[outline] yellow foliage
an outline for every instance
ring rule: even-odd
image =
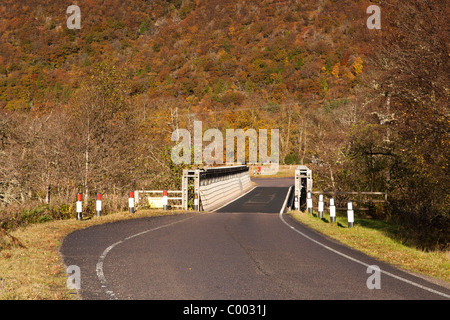
[[[363,65],[363,60],[358,56],[351,66],[356,76],[362,73]]]
[[[226,51],[222,48],[220,48],[217,54],[221,57],[223,57],[226,53]]]
[[[339,64],[335,64],[332,69],[331,72],[331,73],[337,80],[339,77]]]
[[[350,82],[354,80],[355,79],[355,75],[354,77],[353,73],[349,72],[347,72],[345,76],[346,76],[347,81],[351,81]]]

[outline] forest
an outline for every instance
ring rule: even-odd
[[[449,102],[449,7],[445,0],[377,1],[341,0],[172,0],[79,0],[72,3],[65,0],[3,0],[0,5],[0,229],[14,228],[24,223],[74,217],[75,194],[82,193],[86,202],[94,202],[97,191],[103,194],[107,212],[119,211],[127,203],[122,201],[129,190],[170,188],[179,189],[181,171],[188,166],[171,162],[172,132],[181,128],[192,130],[194,121],[202,121],[203,130],[216,128],[225,134],[226,129],[279,129],[279,164],[306,164],[313,170],[315,187],[327,191],[387,191],[389,201],[386,207],[373,213],[376,218],[394,220],[411,243],[426,249],[448,249],[450,241]],[[381,8],[381,29],[368,29],[366,7],[376,4]],[[81,29],[68,29],[66,8],[71,5],[79,6],[81,13]]]

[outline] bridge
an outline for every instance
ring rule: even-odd
[[[183,177],[184,207],[191,199],[190,194],[199,195],[200,203],[197,211],[190,210],[182,214],[134,219],[94,226],[71,233],[64,240],[60,250],[66,265],[78,265],[81,271],[81,288],[79,292],[82,299],[91,300],[137,299],[156,300],[291,300],[330,299],[335,300],[450,299],[450,290],[446,287],[377,260],[326,237],[297,222],[285,211],[297,201],[302,206],[311,175],[307,168],[299,167],[297,177],[283,178],[262,178],[250,179],[246,166],[184,171]],[[370,266],[377,266],[381,272],[381,290],[370,289],[367,284]]]
[[[251,181],[249,171],[249,167],[245,165],[230,166],[214,167],[200,169],[183,169],[181,198],[173,197],[174,200],[181,200],[181,205],[175,206],[187,210],[195,206],[195,210],[204,211],[212,211],[251,190],[254,186]],[[311,171],[308,167],[301,165],[295,171],[295,179],[288,198],[287,208],[292,208],[299,209],[306,204],[306,197],[307,193],[312,191],[312,175]],[[153,193],[156,191],[142,191],[136,190],[135,193],[139,200],[139,193]]]
[[[249,166],[241,165],[239,166],[215,167],[205,169],[187,170],[183,170],[182,185],[182,208],[187,210],[190,198],[198,196],[198,209],[202,211],[204,210],[208,211],[218,207],[244,193],[250,190],[252,186],[249,174]]]

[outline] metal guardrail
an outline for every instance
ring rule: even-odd
[[[294,187],[294,208],[298,209],[306,204],[306,199],[307,193],[312,191],[313,182],[312,175],[312,171],[308,167],[303,165],[299,165],[295,170]]]
[[[311,171],[307,166],[301,165],[296,168],[295,173],[294,208],[297,209],[304,208],[307,201],[307,194],[316,195],[331,195],[336,203],[340,205],[336,207],[336,210],[344,210],[348,209],[343,204],[347,205],[349,199],[357,204],[354,210],[370,210],[358,204],[368,204],[383,203],[387,202],[387,192],[363,192],[341,191],[312,191],[313,180]],[[374,197],[383,196],[383,199],[372,199]]]
[[[229,201],[251,188],[251,182],[249,172],[249,167],[245,165],[235,166],[213,167],[204,169],[186,170],[183,171],[182,187],[182,207],[187,211],[191,199],[197,195],[198,205],[197,210],[211,210],[227,201]]]
[[[352,202],[357,204],[361,204],[372,203],[372,204],[379,203],[387,203],[387,192],[367,192],[335,191],[337,192],[331,191],[312,191],[311,194],[316,195],[332,195],[336,203],[344,202],[345,204],[351,198]],[[353,210],[365,211],[370,209],[364,207],[356,206]],[[367,199],[373,196],[383,196],[383,199]],[[337,206],[335,210],[347,210],[347,207],[341,207]],[[348,196],[356,196],[360,198],[355,200],[355,197],[345,197]],[[339,196],[343,196],[344,199],[339,199]]]
[[[135,190],[135,203],[137,207],[143,207],[148,206],[151,208],[163,208],[164,204],[163,199],[164,190]],[[167,198],[169,207],[178,208],[182,208],[182,195],[181,197],[182,191],[180,190],[167,190]],[[143,197],[147,200],[147,204],[142,204],[144,203],[140,201]],[[170,196],[170,194],[178,195],[180,196]],[[154,196],[159,195],[161,196]]]

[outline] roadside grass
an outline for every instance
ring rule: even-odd
[[[74,219],[50,221],[43,223],[29,225],[7,233],[0,234],[0,300],[68,300],[79,299],[79,295],[74,291],[67,288],[67,274],[59,250],[62,241],[66,235],[73,231],[95,225],[110,222],[135,218],[166,215],[183,214],[182,210],[165,211],[161,210],[140,210],[135,213],[121,212],[98,217],[94,217],[80,221]],[[348,228],[345,213],[337,213],[337,223],[330,223],[329,215],[325,212],[322,220],[305,212],[291,211],[291,216],[298,221],[326,235],[377,259],[388,262],[404,269],[450,282],[450,253],[441,251],[425,252],[409,246],[395,237],[396,226],[376,219],[355,217],[355,228]]]
[[[370,218],[355,216],[354,228],[348,228],[347,216],[345,212],[336,212],[336,223],[331,223],[329,215],[325,211],[322,219],[319,219],[316,211],[312,215],[306,212],[296,211],[290,211],[289,213],[294,219],[323,234],[379,260],[387,262],[405,270],[446,281],[450,283],[450,251],[426,251],[410,246],[396,235],[397,227],[390,223]]]
[[[80,299],[76,291],[67,289],[67,274],[59,250],[62,241],[66,235],[73,231],[95,225],[110,222],[128,219],[155,216],[179,214],[185,212],[180,210],[167,211],[159,210],[139,210],[133,214],[126,212],[121,212],[98,217],[94,217],[79,221],[75,219],[58,220],[37,224],[32,224],[7,233],[3,231],[0,235],[0,300],[67,300]]]

